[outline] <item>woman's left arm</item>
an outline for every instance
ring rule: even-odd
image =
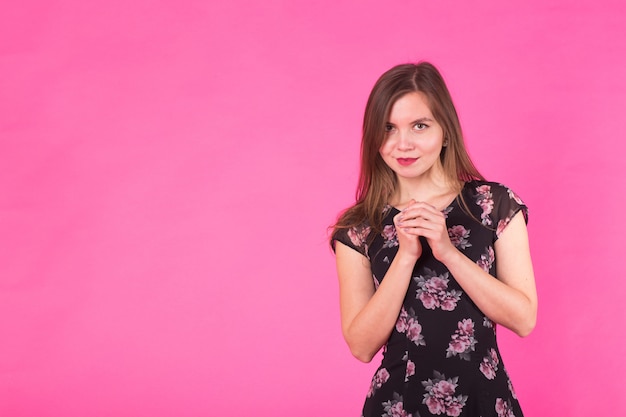
[[[457,250],[450,251],[444,259],[440,259],[447,267],[464,290],[485,315],[495,322],[510,329],[520,336],[525,337],[535,328],[537,313],[537,296],[534,275],[530,253],[527,230],[523,216],[520,210],[513,218],[501,234],[495,244],[496,270],[497,279],[486,272],[478,265]]]
[[[533,269],[530,254],[526,224],[521,210],[514,216],[495,242],[496,278],[491,275],[457,249],[450,241],[444,215],[432,206],[425,203],[414,203],[404,210],[400,225],[407,233],[426,237],[435,257],[446,266],[455,279],[467,294],[484,314],[493,321],[506,327],[523,337],[529,334],[536,324],[537,306],[537,297]]]

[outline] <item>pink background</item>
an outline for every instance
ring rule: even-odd
[[[326,230],[340,210],[351,203],[356,186],[360,125],[366,97],[376,78],[393,64],[426,59],[441,67],[457,105],[472,156],[487,178],[508,184],[531,206],[529,227],[540,299],[539,322],[533,335],[521,340],[503,328],[499,335],[504,357],[527,416],[626,415],[626,376],[624,224],[624,113],[626,109],[626,9],[622,1],[330,1],[129,1],[30,0],[3,3],[0,28],[0,416],[326,416],[358,416],[376,362],[365,366],[351,357],[340,332],[334,259],[328,247]]]

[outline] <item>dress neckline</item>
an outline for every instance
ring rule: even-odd
[[[450,203],[448,204],[441,210],[440,211],[444,213],[454,205],[458,200],[461,196],[465,189],[468,183],[469,182],[465,182],[460,192],[456,195],[454,197]],[[403,211],[394,206],[388,203],[385,206],[385,210],[389,210],[397,212]]]

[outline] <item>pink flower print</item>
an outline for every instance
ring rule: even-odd
[[[489,273],[490,270],[495,260],[495,254],[493,248],[494,247],[488,246],[485,253],[481,255],[481,257],[477,262],[477,263],[485,272]]]
[[[356,228],[354,227],[349,229],[347,234],[351,241],[354,246],[359,247],[364,246],[371,229],[369,226],[368,227]]]
[[[462,336],[454,335],[451,342],[449,343],[448,352],[448,356],[456,355],[465,352],[470,346],[470,341],[468,337]]]
[[[489,318],[485,316],[483,319],[483,326],[487,328],[494,328],[494,323]]]
[[[405,417],[409,415],[403,408],[403,404],[399,402],[398,402],[391,407],[390,412],[392,417]]]
[[[496,398],[495,408],[496,413],[497,411],[498,417],[515,417],[511,406],[511,402],[508,400],[506,401],[501,398]]]
[[[380,281],[378,279],[374,274],[373,276],[374,283],[375,285],[375,289],[379,289],[378,288],[380,284]]]
[[[445,293],[440,301],[440,305],[442,310],[447,311],[453,311],[456,307],[461,294],[458,290],[453,290]]]
[[[386,240],[390,240],[396,237],[396,231],[394,226],[392,225],[386,225],[383,230],[382,235]]]
[[[403,308],[402,308],[398,319],[395,326],[396,330],[400,333],[405,333],[408,339],[415,343],[417,345],[425,345],[425,341],[423,335],[421,334],[422,328],[412,307],[408,312]]]
[[[399,245],[397,237],[397,233],[395,227],[392,225],[386,225],[382,231],[382,235],[385,241],[383,245],[383,248],[389,248],[394,247]]]
[[[456,247],[460,249],[464,249],[473,246],[468,242],[470,231],[466,229],[461,225],[456,225],[448,228],[448,233],[451,243]]]
[[[375,392],[378,389],[386,382],[387,382],[390,376],[389,372],[384,368],[380,368],[374,376],[371,382],[371,385],[367,395],[367,397],[372,397]]]
[[[507,192],[510,198],[517,202],[516,203],[520,205],[524,205],[524,204],[520,197],[509,188],[507,188]]]
[[[409,327],[406,333],[408,338],[416,344],[418,345],[423,344],[423,337],[421,334],[422,327],[417,320],[409,319]]]
[[[405,333],[408,328],[408,314],[406,310],[402,307],[398,318],[395,326],[396,330],[400,333]]]
[[[385,413],[380,417],[412,417],[412,415],[403,409],[403,400],[402,396],[394,392],[393,395],[393,399],[382,403]]]
[[[450,311],[454,310],[461,296],[461,292],[456,290],[448,291],[449,276],[448,272],[438,276],[434,271],[425,268],[426,274],[412,278],[417,282],[418,289],[415,296],[421,301],[425,308],[432,310],[439,307],[443,310]]]
[[[406,383],[411,375],[412,377],[415,373],[415,363],[409,359],[407,361],[405,376],[405,381]]]
[[[496,237],[498,237],[498,239],[506,227],[510,222],[511,218],[509,217],[504,218],[506,219],[501,219],[498,223],[496,231]]]
[[[492,368],[483,360],[479,366],[479,369],[487,379],[492,380],[495,378],[495,373],[493,368]]]
[[[504,371],[507,377],[508,387],[511,394],[514,399],[517,399],[517,396],[514,389],[510,378],[505,368]]]
[[[442,276],[434,276],[425,283],[425,287],[427,288],[429,292],[436,293],[447,290],[447,285],[449,281],[446,277]]]
[[[423,292],[419,293],[418,297],[422,302],[425,308],[430,309],[435,309],[439,304],[438,300],[436,299],[434,295],[428,292]]]
[[[458,417],[460,414],[462,410],[462,406],[460,402],[456,401],[448,405],[446,410],[446,414],[449,416]]]
[[[495,378],[498,368],[499,360],[496,352],[493,348],[489,350],[489,355],[483,358],[483,359],[479,366],[480,370],[487,379],[492,380]]]
[[[475,350],[476,339],[474,337],[474,322],[470,319],[464,319],[458,323],[458,328],[452,336],[447,349],[446,357],[458,356],[462,359],[470,361],[470,352]]]
[[[432,392],[439,397],[442,398],[448,397],[454,394],[457,385],[452,383],[451,381],[446,380],[442,380],[435,384]]]
[[[492,221],[489,216],[493,210],[494,204],[492,197],[491,189],[490,185],[483,185],[476,188],[478,195],[477,199],[476,204],[480,206],[482,210],[481,217],[483,225],[491,225]]]
[[[359,247],[363,244],[363,241],[361,236],[357,231],[355,228],[350,228],[347,233],[353,245]]]
[[[448,416],[459,416],[467,400],[468,395],[455,395],[458,384],[458,377],[446,379],[444,375],[436,371],[434,373],[435,378],[422,381],[422,385],[424,386],[426,391],[422,403],[427,406],[431,414],[439,415],[444,413]]]
[[[438,415],[444,413],[445,411],[445,405],[442,399],[432,396],[425,400],[424,404],[426,404],[428,408],[430,413]]]
[[[508,386],[509,390],[511,393],[513,398],[517,399],[517,397],[514,389],[512,385],[512,383],[510,379],[508,379]]]
[[[460,322],[459,321],[458,327],[464,334],[468,334],[473,335],[474,331],[474,324],[472,320],[470,319],[465,319]]]

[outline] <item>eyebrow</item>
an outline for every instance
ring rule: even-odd
[[[434,120],[428,117],[421,117],[423,118],[419,118],[411,122],[411,124],[414,124],[428,122],[433,122]],[[385,122],[388,124],[394,125],[389,121]]]

